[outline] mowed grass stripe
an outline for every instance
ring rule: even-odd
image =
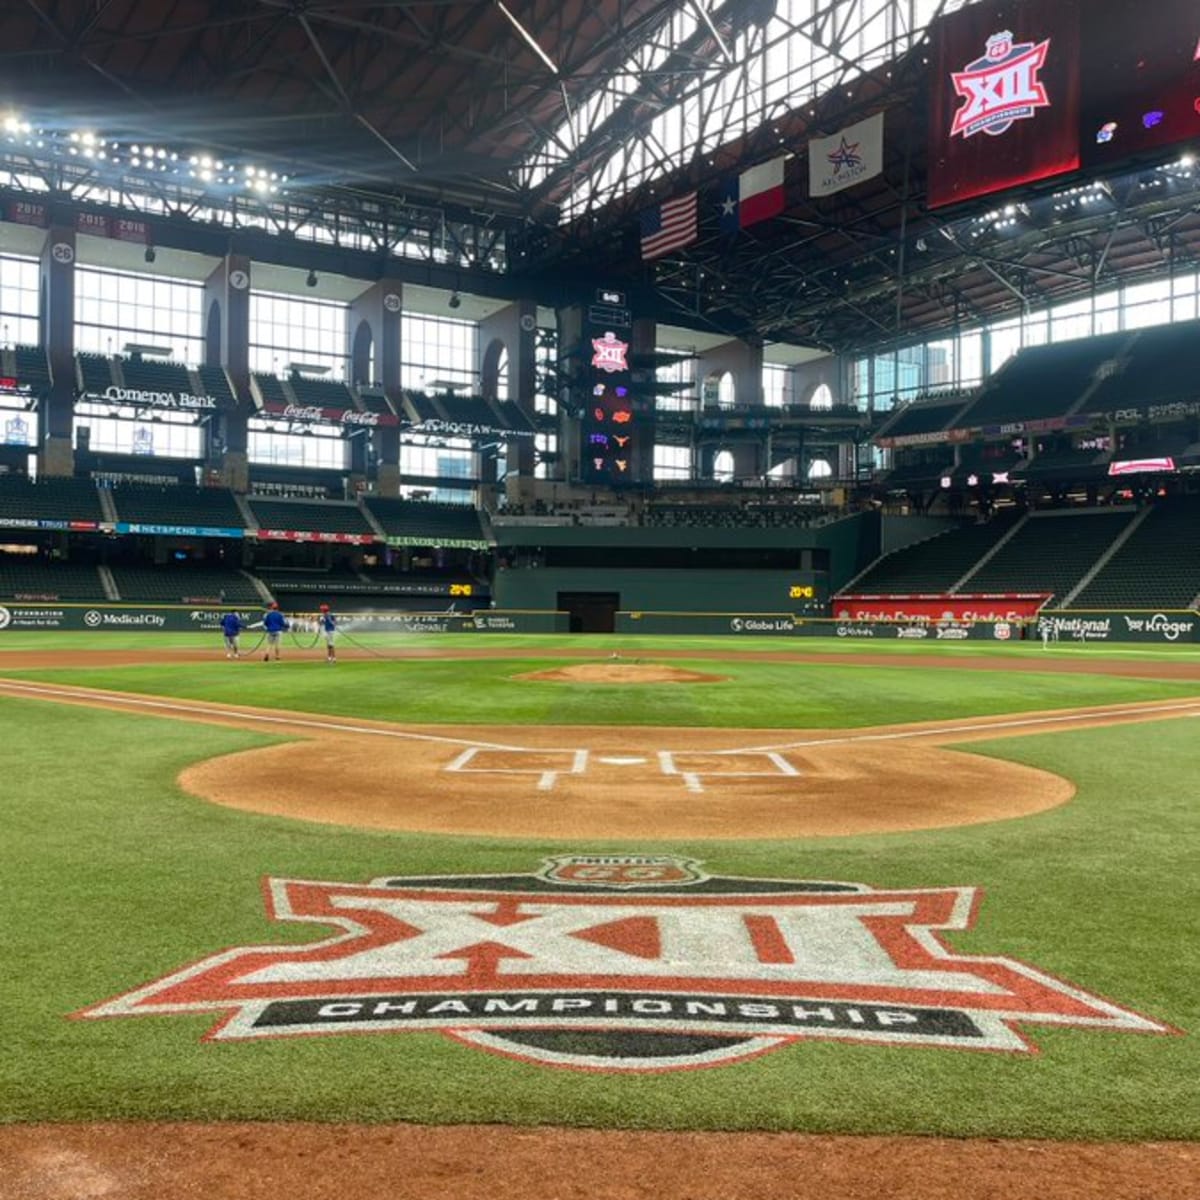
[[[385,875],[532,871],[543,854],[633,849],[628,843],[577,845],[372,834],[230,812],[182,795],[173,780],[187,762],[268,743],[252,733],[0,698],[10,752],[0,799],[0,876],[6,881],[6,1054],[0,1062],[0,1120],[124,1118],[490,1121],[631,1127],[738,1128],[1138,1139],[1200,1136],[1200,1044],[1196,1039],[1026,1027],[1039,1055],[1003,1055],[805,1042],[749,1063],[708,1071],[637,1077],[580,1074],[499,1059],[426,1033],[203,1044],[216,1015],[71,1021],[67,1014],[229,946],[313,941],[325,931],[266,919],[259,887],[263,875],[354,881]],[[812,842],[638,846],[701,858],[712,873],[848,880],[893,887],[979,885],[987,891],[975,930],[948,938],[958,952],[1020,958],[1188,1032],[1200,1027],[1192,929],[1200,888],[1191,860],[1200,824],[1190,784],[1195,764],[1195,727],[1187,720],[1014,739],[971,749],[1067,774],[1080,786],[1075,802],[1034,818],[930,833]]]

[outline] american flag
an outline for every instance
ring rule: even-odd
[[[641,251],[643,259],[650,260],[695,241],[698,235],[697,226],[697,192],[692,193],[663,203],[643,212],[640,217]]]

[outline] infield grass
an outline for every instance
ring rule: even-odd
[[[5,883],[4,1007],[6,1053],[0,1060],[0,1120],[119,1118],[488,1121],[625,1127],[755,1129],[1112,1139],[1196,1138],[1200,1128],[1200,1003],[1195,982],[1195,914],[1200,908],[1200,875],[1194,868],[1200,811],[1194,800],[1197,722],[1187,719],[997,741],[970,749],[1066,774],[1079,785],[1073,803],[1032,818],[928,833],[791,842],[572,845],[362,832],[234,812],[187,797],[173,781],[187,763],[269,743],[254,733],[0,697],[8,750],[0,792],[0,876]],[[701,858],[712,873],[843,880],[898,887],[978,885],[987,891],[975,929],[947,938],[960,953],[1012,955],[1186,1032],[1181,1037],[1026,1026],[1039,1054],[997,1054],[804,1042],[753,1061],[711,1070],[640,1076],[584,1074],[507,1060],[422,1032],[202,1044],[218,1014],[71,1021],[67,1015],[228,946],[310,941],[326,932],[266,919],[259,884],[264,875],[359,882],[386,874],[533,872],[544,854],[614,850],[667,852]],[[380,682],[369,663],[330,684],[324,667],[233,667],[175,671],[178,686],[282,688],[288,704],[312,709],[314,696],[363,695]],[[776,690],[804,685],[806,722],[828,726],[850,723],[845,690],[791,669]],[[940,673],[904,672],[890,721],[939,716]],[[1077,683],[1146,686],[1138,681],[1060,677],[1049,706],[1083,702],[1061,690]],[[854,669],[851,691],[877,687],[885,673]],[[989,703],[1000,676],[965,694],[973,705]],[[280,696],[258,691],[226,698],[282,704]],[[426,676],[431,697],[458,677]],[[769,722],[760,690],[754,726]],[[488,720],[512,719],[505,708],[491,708]]]

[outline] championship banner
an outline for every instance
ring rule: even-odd
[[[1076,170],[1080,164],[1080,14],[1078,0],[989,0],[957,11],[935,26],[931,72],[928,202],[932,209]]]
[[[835,597],[833,601],[833,616],[839,620],[908,622],[915,623],[946,621],[1012,623],[1033,620],[1041,609],[1052,597],[1051,593],[1031,594],[1010,594],[942,595],[938,594],[884,595],[852,594]]]
[[[880,113],[825,138],[812,138],[809,143],[809,189],[811,197],[821,197],[834,194],[881,174],[883,169],[883,142],[884,114]]]

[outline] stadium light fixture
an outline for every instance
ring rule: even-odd
[[[141,357],[165,358],[170,359],[173,355],[173,348],[149,344],[137,343],[130,342],[123,345],[124,353]]]
[[[286,370],[293,375],[315,375],[319,376],[329,374],[331,370],[330,366],[326,364],[299,362],[287,363]]]

